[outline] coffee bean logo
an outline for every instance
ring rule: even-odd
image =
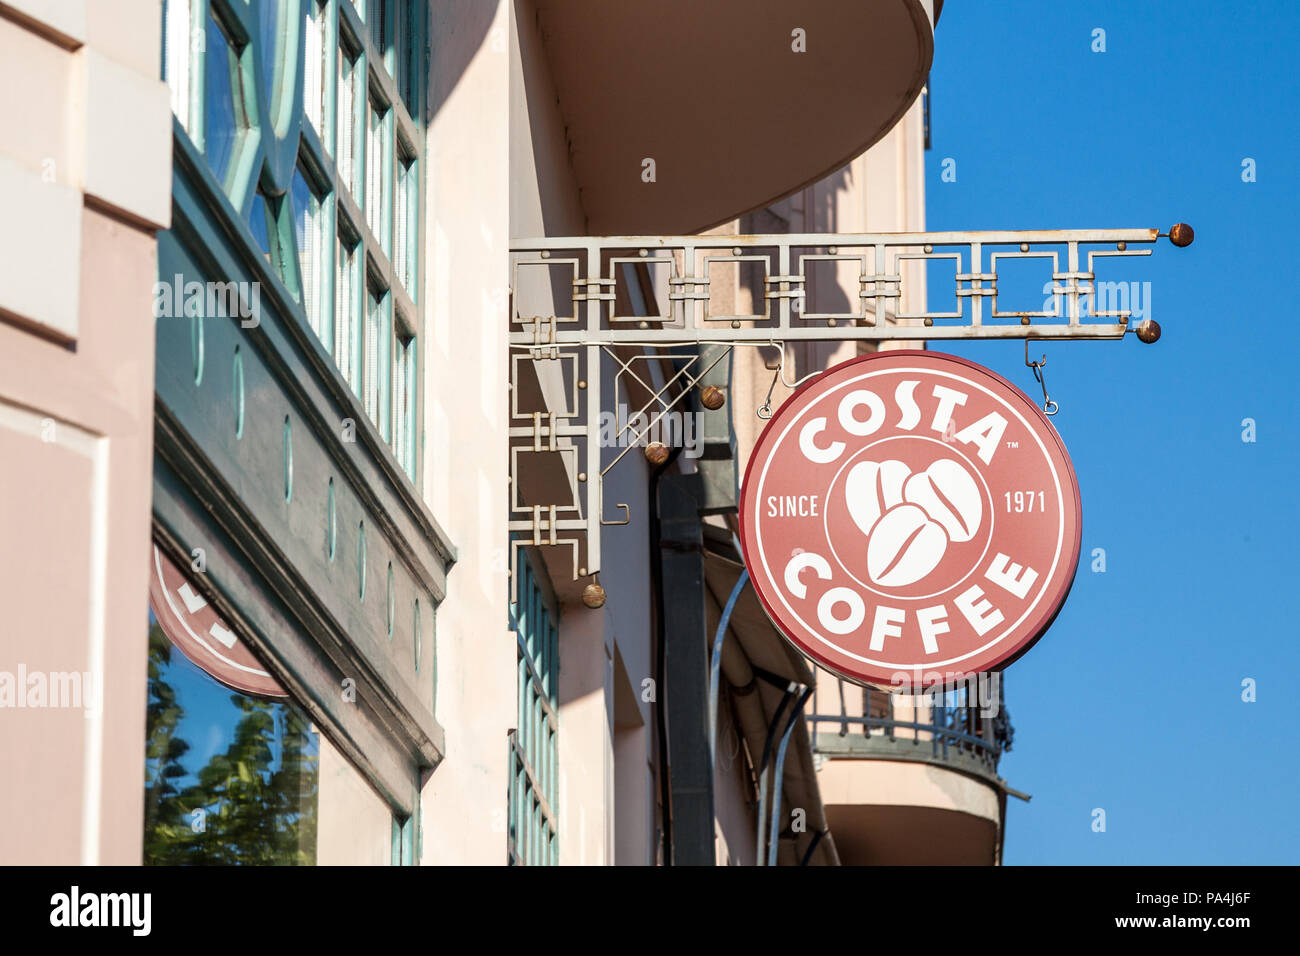
[[[877,521],[888,511],[904,501],[904,485],[911,473],[909,468],[905,463],[895,460],[881,462],[865,461],[853,466],[846,479],[845,492],[851,517],[865,536],[870,535]]]
[[[912,504],[901,504],[889,510],[880,520],[873,532],[868,538],[867,555],[868,574],[875,583],[884,587],[902,587],[919,581],[936,568],[942,559],[947,547],[947,537],[942,526],[931,520],[922,508]]]
[[[982,502],[978,486],[967,470],[953,459],[940,459],[929,466],[925,472],[911,476],[905,484],[904,495],[905,500],[922,508],[934,520],[943,526],[949,539],[954,542],[965,542],[972,539],[979,527],[982,516]]]
[[[883,587],[904,587],[920,581],[940,564],[949,544],[970,541],[978,531],[984,514],[980,491],[972,475],[957,461],[946,458],[934,462],[923,472],[913,474],[903,461],[861,462],[853,467],[846,478],[845,491],[850,515],[867,539],[867,572],[873,582]]]

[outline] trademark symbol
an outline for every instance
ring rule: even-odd
[[[1019,444],[1018,441],[1006,441],[1006,447],[1010,449],[1017,449]]]

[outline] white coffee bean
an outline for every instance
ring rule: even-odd
[[[974,538],[982,519],[982,497],[975,481],[964,467],[952,459],[941,459],[931,464],[925,471],[909,477],[904,487],[904,499],[909,503],[921,507],[929,517],[940,524],[952,542],[965,542]]]
[[[867,562],[868,574],[873,582],[884,587],[901,587],[915,583],[930,573],[941,561],[947,546],[947,535],[942,526],[930,519],[922,508],[912,504],[900,504],[890,509],[880,519],[867,541]]]
[[[885,512],[904,501],[904,485],[910,474],[910,468],[904,463],[895,459],[882,462],[866,461],[859,463],[849,470],[845,484],[845,494],[850,515],[864,535],[869,535],[876,523]]]

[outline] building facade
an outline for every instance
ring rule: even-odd
[[[568,0],[12,0],[0,6],[0,71],[30,95],[6,98],[0,125],[0,192],[34,232],[10,230],[0,291],[0,592],[12,610],[0,639],[0,754],[14,781],[0,796],[0,861],[13,863],[784,864],[998,861],[1008,792],[995,767],[1010,735],[1003,708],[961,698],[937,703],[843,684],[799,656],[772,627],[745,581],[735,533],[738,483],[758,431],[795,382],[866,347],[849,343],[668,347],[650,342],[687,299],[743,328],[762,328],[783,248],[814,248],[829,267],[806,279],[802,310],[900,326],[925,308],[922,273],[886,309],[833,254],[834,235],[924,229],[925,85],[939,9],[929,0],[613,4]],[[585,318],[647,331],[647,342],[560,349],[546,332]]]

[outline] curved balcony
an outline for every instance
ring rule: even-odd
[[[932,702],[850,685],[823,674],[809,721],[819,765],[818,779],[828,823],[843,862],[848,865],[991,865],[1000,860],[1006,794],[1011,791],[997,773],[1000,756],[1010,746],[1013,732],[995,683],[983,685],[974,701]]]
[[[535,7],[590,235],[694,233],[775,201],[827,175],[867,149],[892,128],[919,95],[931,66],[936,2],[928,0],[756,0],[663,0],[650,4],[535,0]],[[653,160],[653,182],[648,181],[646,160]]]

